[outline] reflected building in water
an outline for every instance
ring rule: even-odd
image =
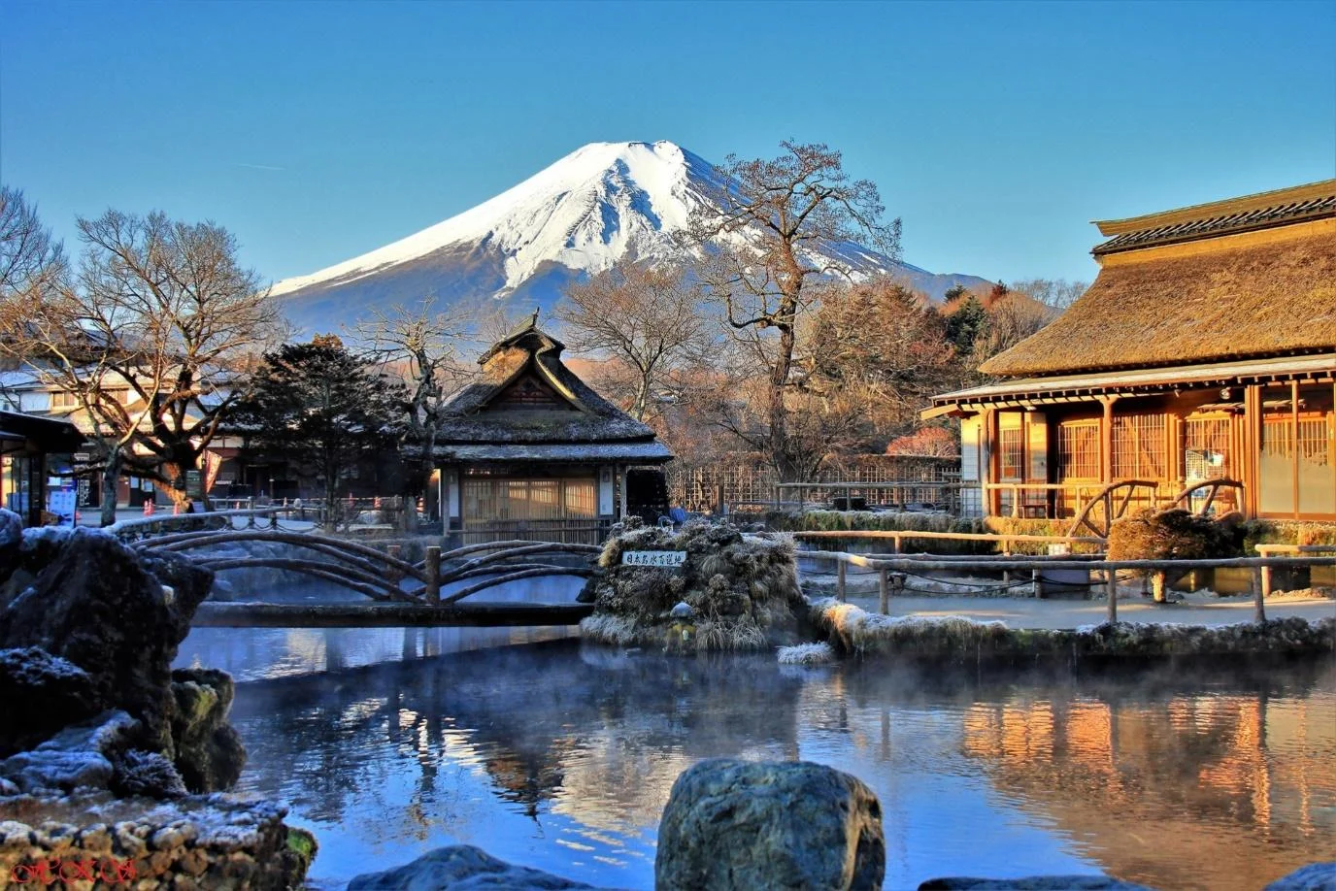
[[[1043,699],[1017,697],[1006,703],[976,703],[964,713],[963,754],[983,762],[997,791],[1046,814],[1112,874],[1127,880],[1184,888],[1258,888],[1313,859],[1336,859],[1336,704],[1331,697],[1273,696],[1264,691],[1202,695],[1167,695],[1160,701],[1126,701],[1079,697]],[[1157,854],[1171,847],[1180,866],[1166,881],[1167,860]]]

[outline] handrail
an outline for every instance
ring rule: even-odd
[[[1273,571],[1278,569],[1336,565],[1336,557],[1302,556],[1288,557],[1246,557],[1176,560],[1167,559],[1113,560],[1105,558],[1064,560],[1060,565],[1063,570],[1104,570],[1106,577],[1109,623],[1116,622],[1116,575],[1119,570],[1135,570],[1156,574],[1197,569],[1250,568],[1256,572],[1258,583],[1255,587],[1255,621],[1266,622],[1264,600],[1271,592]],[[989,559],[972,567],[970,560],[944,560],[909,556],[871,557],[839,551],[805,551],[800,554],[803,558],[835,561],[838,569],[837,586],[839,599],[845,599],[846,565],[877,570],[881,576],[883,613],[886,611],[887,579],[890,574],[929,570],[952,571],[974,568],[989,570],[1030,571],[1037,577],[1042,570],[1055,568],[1052,559],[1021,558]],[[903,589],[903,577],[897,586]]]
[[[786,533],[796,538],[883,539],[892,539],[896,552],[901,551],[904,538],[916,539],[994,542],[1002,545],[1004,551],[1008,551],[1010,543],[1055,543],[1105,545],[1105,539],[1091,536],[1076,536],[991,533],[963,533],[905,530],[814,530]]]
[[[171,514],[155,515],[121,521],[102,528],[102,530],[114,535],[144,527],[177,523],[183,524],[218,517],[247,517],[272,516],[284,512],[295,512],[298,508],[276,506],[260,508],[236,509],[214,511],[204,511],[181,514]]]

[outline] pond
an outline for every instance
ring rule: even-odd
[[[200,629],[182,646],[182,658],[233,670],[241,675],[232,717],[251,755],[238,790],[288,802],[291,822],[313,829],[322,845],[311,874],[317,887],[338,888],[355,874],[397,866],[443,844],[472,843],[503,859],[607,887],[652,888],[656,827],[674,778],[694,761],[713,756],[813,760],[853,773],[877,791],[885,817],[888,889],[912,888],[932,876],[1104,872],[1160,888],[1254,889],[1310,861],[1336,859],[1336,665],[1330,661],[1251,671],[1166,666],[1138,671],[947,672],[886,663],[815,668],[779,666],[772,655],[681,659],[584,647],[572,639],[527,643],[522,631],[487,632],[492,647],[469,649],[472,631],[255,631]]]

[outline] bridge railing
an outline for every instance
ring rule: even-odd
[[[600,546],[577,543],[539,542],[516,540],[480,543],[445,551],[438,546],[427,546],[424,560],[416,563],[404,560],[396,553],[356,541],[307,531],[303,532],[272,529],[226,529],[186,531],[143,539],[134,545],[137,549],[164,552],[188,552],[225,545],[261,542],[286,545],[309,551],[326,559],[311,559],[310,555],[247,554],[243,556],[202,554],[193,558],[199,565],[215,572],[264,568],[300,573],[356,591],[378,602],[402,602],[449,606],[496,585],[543,576],[590,576],[594,571],[593,565],[571,566],[550,562],[555,554],[574,554],[594,558],[603,550]],[[442,590],[446,585],[467,581],[471,583],[442,597]]]

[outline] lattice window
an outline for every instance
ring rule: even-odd
[[[1004,428],[999,431],[999,444],[1000,478],[1004,480],[1020,481],[1024,478],[1024,460],[1022,430],[1018,428],[1008,429]]]
[[[1115,416],[1113,420],[1113,475],[1115,479],[1136,479],[1159,480],[1168,479],[1166,452],[1165,415],[1130,415],[1126,416]]]
[[[1185,420],[1183,427],[1184,432],[1183,455],[1183,477],[1187,482],[1230,477],[1231,423],[1228,418],[1199,418]]]
[[[1101,479],[1100,456],[1100,433],[1098,420],[1066,422],[1059,427],[1058,481],[1077,480],[1097,480]]]

